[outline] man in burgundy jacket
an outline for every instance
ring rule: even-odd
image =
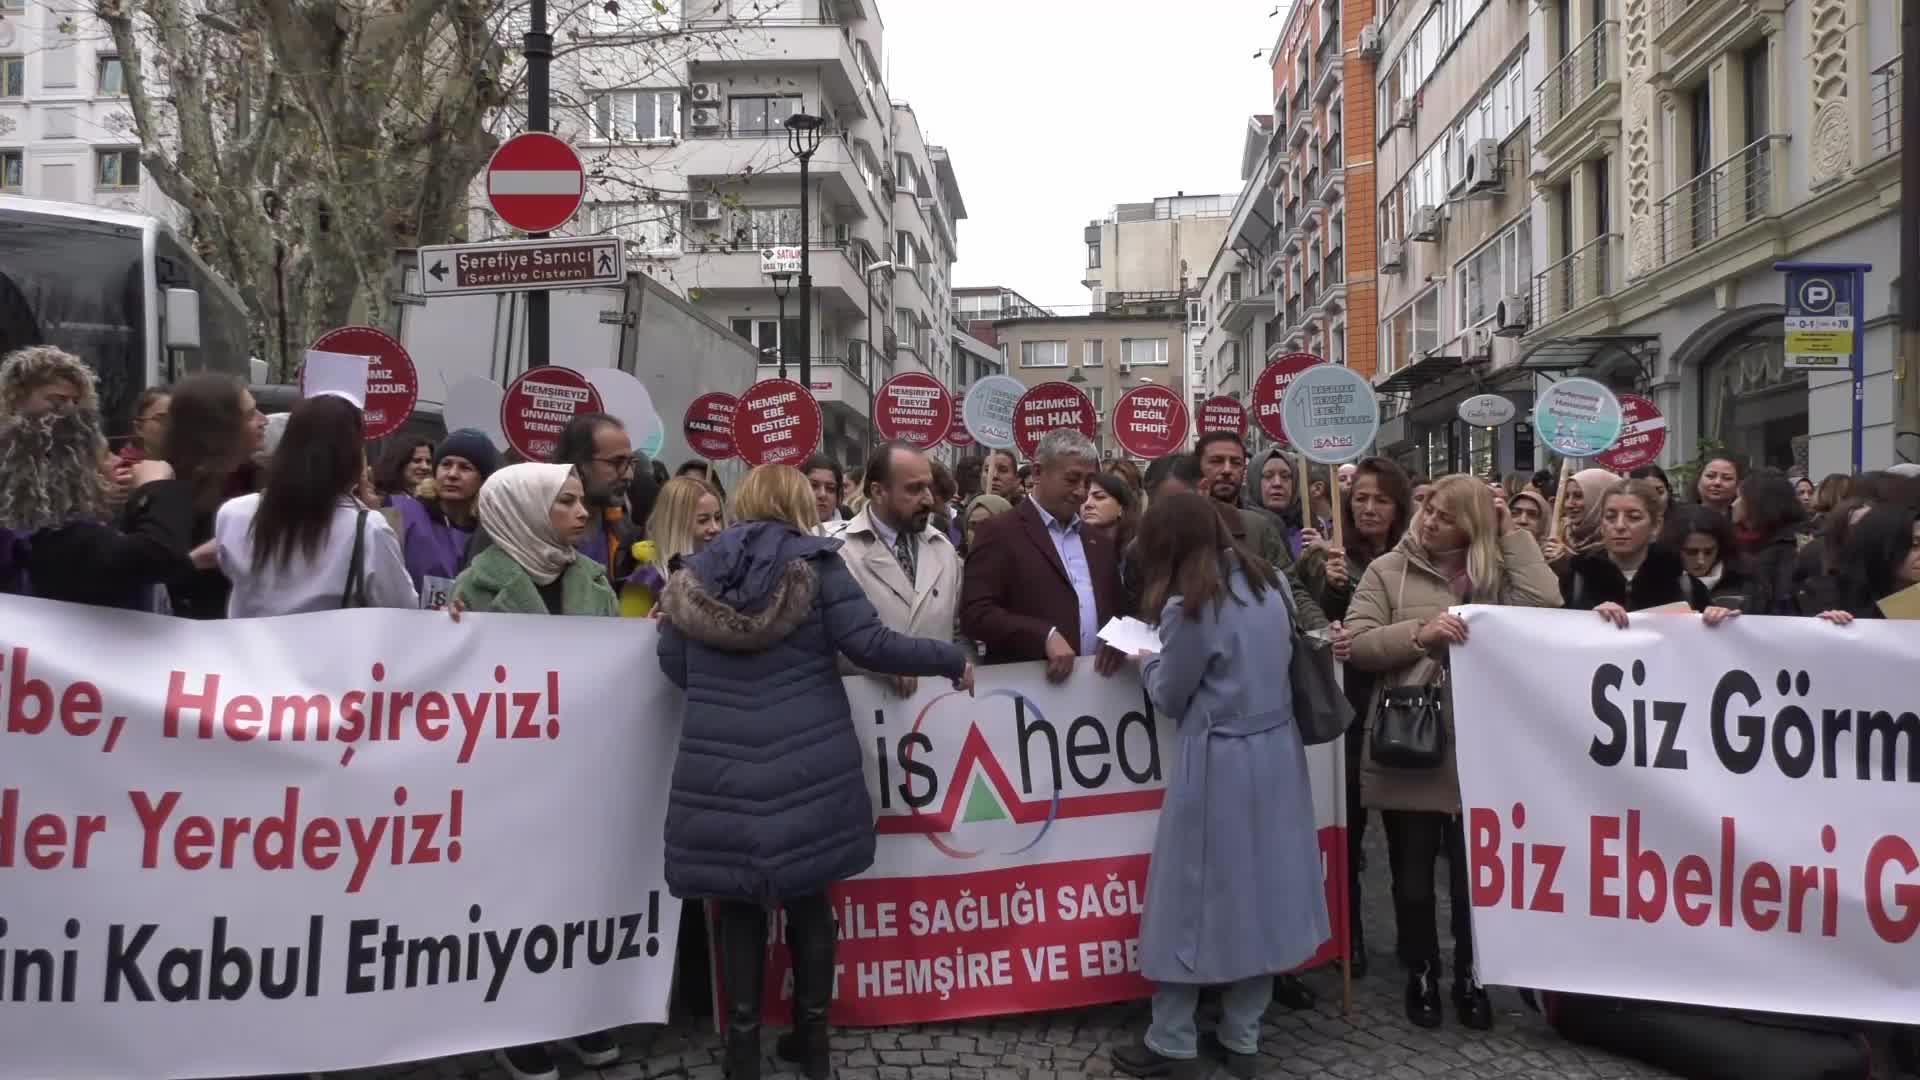
[[[1101,675],[1116,671],[1125,658],[1098,642],[1097,630],[1123,608],[1118,556],[1109,538],[1081,528],[1079,513],[1098,460],[1092,441],[1077,431],[1061,429],[1043,436],[1033,460],[1033,494],[1012,510],[980,524],[964,567],[961,607],[962,631],[981,647],[983,661],[990,664],[1045,660],[1049,681],[1062,682],[1073,672],[1077,657],[1093,657]]]

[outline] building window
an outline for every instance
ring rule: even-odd
[[[735,133],[744,134],[784,133],[786,120],[797,112],[800,98],[791,96],[768,96],[764,97],[729,97],[731,124]]]
[[[23,97],[25,92],[25,63],[24,56],[0,56],[0,98],[16,98]]]
[[[108,97],[123,96],[126,92],[124,70],[121,59],[116,55],[102,55],[97,57],[96,70],[96,84],[98,96]]]
[[[587,233],[619,236],[629,249],[655,255],[676,254],[681,250],[680,204],[664,202],[593,202],[586,205]]]
[[[596,138],[602,141],[617,142],[659,140],[677,138],[679,133],[679,97],[676,91],[639,90],[608,92],[597,95],[593,100],[592,118]]]
[[[24,189],[24,152],[20,150],[0,150],[0,192],[19,193]]]
[[[1068,343],[1064,341],[1033,341],[1021,343],[1021,366],[1026,368],[1068,367]]]
[[[767,319],[734,318],[730,321],[734,332],[755,345],[760,351],[760,361],[764,364],[778,363],[783,340],[792,348],[801,340],[798,319],[788,318],[783,325],[779,320]]]
[[[1168,363],[1167,338],[1139,339],[1128,338],[1122,340],[1122,360],[1131,365],[1164,365]]]
[[[140,183],[139,155],[137,150],[129,149],[95,150],[96,174],[95,188],[101,190],[137,190]]]
[[[1104,387],[1095,385],[1086,388],[1096,417],[1104,418]]]
[[[1439,348],[1442,338],[1439,288],[1434,287],[1388,318],[1383,349],[1384,371],[1390,372],[1408,364],[1416,353],[1430,353]]]
[[[1083,343],[1082,367],[1101,367],[1104,363],[1103,351],[1104,341],[1099,339],[1086,339]]]
[[[1457,264],[1455,278],[1459,283],[1459,324],[1463,329],[1477,325],[1495,316],[1495,307],[1503,297],[1527,292],[1531,278],[1531,224],[1529,216],[1523,218],[1477,252]]]
[[[1096,241],[1087,244],[1088,254],[1087,268],[1092,269],[1101,268],[1101,244]]]
[[[1769,40],[1763,40],[1745,51],[1741,57],[1745,87],[1744,102],[1745,142],[1750,144],[1771,134],[1769,117],[1770,109],[1770,93],[1768,75]]]
[[[776,245],[798,245],[801,241],[801,220],[798,208],[755,208],[745,212],[745,222],[736,227],[736,238],[747,245],[758,248]]]

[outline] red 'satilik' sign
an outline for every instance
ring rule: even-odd
[[[312,351],[370,357],[367,390],[363,410],[364,428],[363,437],[368,441],[375,441],[397,432],[414,411],[418,402],[419,382],[416,366],[405,347],[390,335],[372,327],[350,326],[329,331],[313,344]]]
[[[1299,374],[1314,366],[1325,362],[1323,358],[1310,353],[1289,353],[1277,357],[1266,366],[1256,380],[1253,390],[1254,419],[1263,432],[1283,446],[1291,446],[1283,426],[1283,404],[1288,389]]]
[[[511,383],[502,399],[500,417],[502,431],[511,447],[527,462],[545,462],[550,460],[567,425],[577,415],[603,411],[602,398],[586,377],[574,369],[554,365],[528,369]]]
[[[1223,395],[1210,398],[1200,405],[1198,431],[1202,435],[1216,431],[1230,431],[1245,438],[1247,423],[1247,414],[1244,406],[1232,397]]]
[[[820,407],[810,391],[795,381],[775,378],[759,381],[741,396],[734,413],[732,432],[736,453],[750,465],[783,464],[797,466],[815,451],[822,436],[823,422]]]
[[[1189,427],[1188,409],[1180,396],[1167,387],[1156,385],[1142,385],[1129,390],[1115,404],[1112,419],[1114,436],[1121,447],[1135,458],[1153,460],[1181,450],[1186,446]]]
[[[888,379],[878,389],[875,399],[874,425],[883,440],[903,442],[920,449],[934,448],[946,437],[955,417],[954,401],[947,388],[931,375],[924,372],[903,372]]]
[[[1036,385],[1025,392],[1015,406],[1012,423],[1016,445],[1024,456],[1031,457],[1036,453],[1040,440],[1049,432],[1065,428],[1079,431],[1090,439],[1097,435],[1099,424],[1098,414],[1088,396],[1077,387],[1067,382],[1049,382]]]
[[[698,397],[688,406],[683,422],[683,433],[691,451],[710,461],[726,460],[736,456],[732,427],[738,400],[734,395],[713,391]]]

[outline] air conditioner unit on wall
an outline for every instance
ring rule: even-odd
[[[721,109],[714,107],[696,107],[690,111],[689,124],[692,129],[708,131],[717,130],[723,125]]]
[[[1465,168],[1466,190],[1468,194],[1495,192],[1501,190],[1502,174],[1502,164],[1499,141],[1489,138],[1483,138],[1474,142],[1466,155]]]
[[[1416,241],[1431,242],[1438,239],[1441,227],[1441,210],[1434,206],[1420,206],[1414,211],[1408,232],[1408,239]]]
[[[695,105],[716,105],[720,103],[722,95],[721,86],[717,83],[698,82],[691,84],[689,94],[690,102]]]
[[[1383,52],[1383,42],[1381,30],[1377,25],[1370,23],[1362,27],[1358,41],[1358,51],[1363,58],[1377,61]]]
[[[1413,129],[1415,121],[1415,105],[1411,98],[1403,98],[1397,102],[1393,118],[1393,126]]]
[[[723,211],[722,203],[717,199],[695,199],[689,203],[689,216],[691,221],[703,223],[712,223],[722,221]]]
[[[1469,360],[1475,362],[1485,362],[1491,360],[1493,349],[1493,333],[1485,327],[1474,327],[1467,331],[1465,344]]]
[[[1502,298],[1496,307],[1495,332],[1501,336],[1520,336],[1525,334],[1530,324],[1530,297],[1525,294],[1512,294]]]
[[[1380,246],[1378,269],[1384,272],[1398,272],[1404,267],[1404,246],[1400,241],[1384,241]]]

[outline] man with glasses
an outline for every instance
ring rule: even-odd
[[[600,562],[616,585],[634,569],[631,548],[643,523],[628,521],[627,490],[636,468],[651,468],[651,462],[634,451],[629,434],[620,420],[603,412],[574,416],[562,433],[552,458],[552,463],[571,465],[579,471],[593,520],[577,547],[581,553]]]

